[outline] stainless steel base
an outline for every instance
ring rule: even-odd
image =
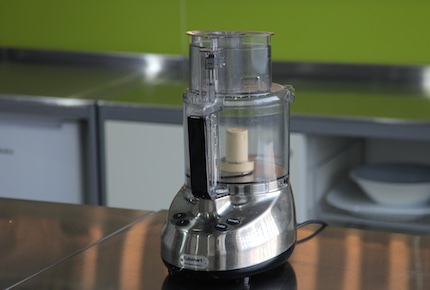
[[[294,203],[289,184],[281,188],[263,193],[241,194],[240,198],[235,195],[229,195],[212,200],[195,199],[187,187],[183,187],[174,199],[169,210],[168,219],[162,230],[161,255],[164,262],[176,273],[182,270],[186,272],[192,271],[217,275],[222,273],[223,278],[228,278],[228,273],[232,273],[235,279],[239,276],[245,276],[270,269],[287,260],[293,249],[296,241],[296,227]]]

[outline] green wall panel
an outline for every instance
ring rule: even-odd
[[[263,1],[250,0],[244,1],[219,0],[208,5],[209,1],[188,0],[187,4],[186,23],[187,29],[228,29],[261,30],[274,31],[273,44],[273,58],[296,61],[363,63],[422,64],[430,64],[430,18],[427,13],[430,9],[430,1],[412,0],[408,1],[390,0],[363,0],[357,1],[339,0],[275,1],[271,0]]]
[[[107,0],[103,1],[5,0],[0,0],[0,46],[66,50],[97,51],[151,52],[177,54],[187,54],[188,37],[183,33],[191,29],[266,30],[275,32],[273,39],[273,57],[278,60],[351,63],[420,64],[430,64],[430,18],[427,13],[430,9],[430,1],[420,0],[401,1],[397,0],[363,0],[359,1],[337,0],[277,1],[235,0],[220,0],[216,1],[196,0],[144,1],[131,0],[119,1]]]
[[[41,0],[0,0],[0,46],[69,50],[92,51],[116,51],[139,52],[180,53],[180,42],[182,31],[178,26],[180,22],[179,1],[171,1],[167,4],[163,1],[156,1],[152,2],[139,0],[116,1],[108,0],[104,1],[78,0],[69,1]]]

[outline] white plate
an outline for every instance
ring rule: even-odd
[[[356,184],[349,180],[342,182],[326,195],[326,199],[327,203],[334,207],[365,217],[374,218],[381,218],[399,221],[403,221],[416,219],[426,215],[430,214],[430,204],[424,204],[414,207],[399,207],[383,205],[377,203],[373,201],[364,193],[361,190]]]

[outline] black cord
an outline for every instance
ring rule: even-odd
[[[308,236],[302,239],[297,241],[296,244],[299,244],[307,241],[311,239],[317,235],[325,229],[328,225],[327,223],[321,220],[308,220],[301,223],[297,224],[297,229],[299,229],[305,226],[313,224],[317,224],[320,225],[320,229],[319,227],[315,232]]]

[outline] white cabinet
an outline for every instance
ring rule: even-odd
[[[308,153],[310,145],[308,141],[309,139],[305,134],[293,133],[290,136],[290,181],[295,202],[297,222],[302,222],[309,218],[311,209],[310,208],[311,203],[309,199],[313,197],[309,193],[311,192],[312,186],[309,182],[309,176],[312,171],[310,170],[311,162],[308,157]]]
[[[105,126],[106,193],[106,202],[108,206],[126,208],[150,210],[167,209],[176,194],[184,183],[184,155],[183,130],[181,125],[164,124],[144,122],[110,120],[105,120]]]
[[[84,185],[82,169],[83,165],[81,137],[82,135],[80,123],[76,120],[63,120],[56,118],[48,118],[32,116],[6,114],[2,113],[0,117],[0,197],[70,203],[84,203],[83,193]]]
[[[318,208],[318,203],[327,191],[340,180],[344,178],[349,169],[360,162],[360,152],[361,144],[354,139],[335,137],[311,135],[299,133],[291,133],[290,138],[290,181],[292,186],[296,207],[297,221],[300,222],[313,218],[317,218]]]

